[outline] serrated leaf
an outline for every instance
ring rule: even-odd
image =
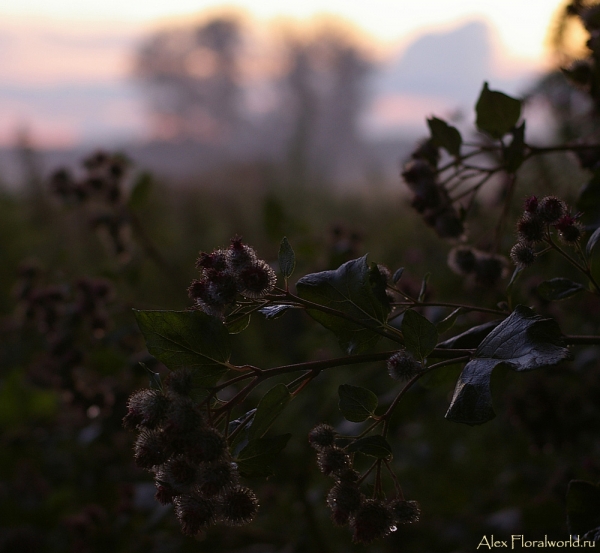
[[[451,349],[473,349],[479,346],[483,339],[495,328],[500,324],[501,320],[496,320],[473,327],[437,345],[438,348]]]
[[[292,309],[297,309],[297,306],[284,304],[285,305],[272,305],[264,307],[258,310],[262,314],[264,315],[266,319],[274,319],[278,318],[284,314],[287,310]]]
[[[549,280],[542,283],[538,286],[537,291],[542,298],[549,301],[566,299],[586,289],[584,286],[567,278],[555,278],[550,280]]]
[[[404,314],[401,328],[404,338],[406,349],[422,362],[431,352],[436,346],[438,338],[438,333],[435,325],[415,311],[409,309]]]
[[[522,164],[525,158],[525,147],[526,147],[524,139],[525,129],[525,121],[520,126],[513,129],[512,134],[513,138],[510,145],[504,150],[504,160],[506,171],[510,173],[515,173]]]
[[[391,447],[385,438],[379,434],[374,436],[369,436],[357,439],[349,445],[346,449],[349,453],[355,452],[359,452],[372,457],[381,458],[387,458],[391,457],[392,453]]]
[[[365,388],[345,384],[339,386],[338,390],[339,400],[339,408],[343,415],[348,421],[355,422],[361,422],[373,415],[378,405],[378,398],[373,392]]]
[[[295,255],[293,250],[286,237],[284,237],[281,242],[278,255],[278,259],[280,270],[283,276],[286,280],[291,276],[294,270],[295,266]]]
[[[590,237],[588,240],[586,247],[586,252],[588,256],[591,256],[593,250],[597,243],[600,238],[600,228],[599,226]]]
[[[286,446],[292,434],[285,434],[283,435],[267,438],[262,438],[250,440],[237,456],[236,461],[240,475],[247,478],[258,477],[267,477],[273,474],[272,464],[276,457]]]
[[[443,147],[451,156],[459,156],[462,143],[462,138],[460,132],[455,128],[439,118],[434,117],[427,120],[433,142],[438,146]]]
[[[149,352],[171,370],[175,370],[186,367],[194,370],[194,387],[212,387],[228,371],[228,363],[231,353],[231,346],[229,333],[223,323],[217,318],[198,311],[144,311],[134,310],[134,314],[147,346]]]
[[[590,531],[600,527],[600,487],[590,482],[576,480],[570,481],[567,493],[567,521],[570,535],[582,535]]]
[[[481,424],[490,420],[495,416],[492,405],[490,382],[492,371],[497,365],[503,365],[515,371],[526,371],[556,364],[569,357],[569,351],[560,344],[562,335],[558,324],[552,319],[544,319],[525,306],[516,306],[515,311],[488,334],[478,347],[473,358],[464,368],[458,380],[450,406],[446,414],[446,419],[471,425]]]
[[[397,269],[394,274],[393,277],[393,283],[396,284],[400,280],[402,276],[404,271],[404,267],[400,267],[402,268]]]
[[[261,399],[258,404],[254,419],[248,434],[250,440],[263,437],[264,435],[292,398],[288,389],[284,384],[279,383],[269,390]]]
[[[371,348],[378,342],[380,335],[370,329],[383,326],[391,309],[386,292],[386,281],[377,268],[368,266],[366,256],[344,263],[338,269],[306,275],[297,282],[297,294],[304,299],[340,311],[360,322],[355,323],[344,318],[314,309],[308,309],[307,313],[313,318],[336,335],[341,346],[348,354],[360,353]]]
[[[514,127],[518,121],[521,113],[521,101],[500,92],[490,90],[486,81],[482,90],[476,105],[476,124],[478,129],[488,134],[493,138],[500,139]]]
[[[237,334],[243,331],[249,326],[251,318],[251,314],[242,315],[234,315],[231,321],[226,321],[225,325],[230,335],[231,334]]]
[[[151,173],[145,172],[140,174],[134,184],[130,194],[128,203],[129,207],[135,209],[143,206],[146,202],[150,194],[153,184],[153,179]]]
[[[436,325],[436,329],[439,335],[451,329],[454,325],[458,316],[462,312],[462,308],[458,308],[453,311],[446,317]]]

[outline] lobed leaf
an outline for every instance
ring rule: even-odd
[[[460,155],[460,148],[462,144],[462,138],[460,132],[454,127],[448,124],[444,121],[435,117],[433,117],[427,120],[433,142],[438,146],[443,147],[451,155],[456,157]]]
[[[522,102],[503,93],[490,90],[486,81],[482,90],[476,105],[476,124],[478,129],[496,139],[500,139],[514,127],[518,121],[521,114],[521,106]]]
[[[436,346],[438,338],[438,332],[435,326],[427,319],[415,311],[409,309],[404,314],[401,328],[404,338],[406,349],[422,362],[433,350]]]

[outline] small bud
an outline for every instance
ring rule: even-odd
[[[131,395],[127,403],[128,412],[123,421],[123,426],[127,429],[132,430],[139,426],[152,429],[157,427],[165,418],[169,404],[169,399],[161,392],[157,390],[145,389],[136,392]]]
[[[539,203],[537,211],[538,215],[545,223],[552,224],[557,223],[566,212],[567,207],[564,201],[554,196],[548,196],[543,198]]]
[[[461,246],[452,249],[449,254],[448,259],[448,265],[453,272],[460,275],[466,275],[471,273],[475,270],[476,260],[476,256],[473,249],[465,246]]]
[[[418,502],[402,500],[397,499],[391,502],[390,505],[395,517],[395,522],[398,524],[406,524],[418,522],[420,515],[420,508]]]
[[[511,259],[518,268],[523,269],[530,266],[534,262],[536,257],[535,252],[531,246],[523,242],[519,242],[515,244],[511,250],[510,255]]]
[[[336,434],[334,428],[326,424],[319,424],[310,431],[308,435],[308,439],[310,446],[317,450],[334,446]]]
[[[394,522],[394,514],[390,507],[378,499],[367,499],[363,503],[359,510],[351,521],[351,527],[353,530],[353,540],[358,543],[368,544],[377,539],[382,538],[388,535]]]
[[[275,286],[277,279],[276,275],[272,268],[265,262],[261,260],[257,261],[247,266],[238,273],[238,280],[241,294],[246,297],[257,299],[262,297],[272,291]]]
[[[544,222],[538,216],[526,213],[517,223],[517,234],[520,242],[535,243],[539,242],[544,239],[545,227]]]
[[[195,536],[204,528],[214,522],[216,511],[216,505],[214,501],[195,494],[177,496],[173,501],[176,515],[179,520],[181,527],[183,533],[190,536]]]
[[[241,525],[249,523],[255,516],[258,511],[259,506],[257,498],[251,489],[244,487],[239,487],[228,490],[222,497],[220,507],[220,514],[225,523],[232,525]]]
[[[137,437],[134,447],[134,456],[136,465],[141,468],[150,469],[155,466],[164,464],[170,456],[171,450],[164,434],[156,430],[143,429]]]
[[[350,458],[344,451],[336,447],[329,447],[321,450],[318,454],[318,459],[317,461],[319,468],[324,475],[337,475],[342,471],[350,467]]]
[[[400,350],[391,356],[387,361],[388,372],[391,377],[396,380],[406,381],[411,379],[417,375],[422,373],[424,369],[423,365],[413,357],[410,353],[405,350]]]
[[[235,482],[237,475],[236,471],[231,462],[226,461],[222,461],[211,464],[203,464],[199,471],[196,479],[198,491],[204,496],[211,497],[221,492],[224,488],[232,486]]]

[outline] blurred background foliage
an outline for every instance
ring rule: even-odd
[[[207,137],[260,133],[285,151],[283,156],[222,164],[183,181],[143,173],[144,168],[125,164],[122,197],[115,201],[62,199],[40,168],[37,152],[24,139],[20,147],[23,181],[17,190],[0,188],[0,428],[0,552],[188,552],[340,552],[365,550],[351,543],[347,529],[333,527],[325,501],[330,482],[320,474],[305,436],[316,423],[326,421],[348,434],[359,426],[343,421],[337,407],[337,387],[343,383],[366,386],[377,393],[383,406],[396,395],[384,363],[339,368],[322,375],[291,403],[276,423],[276,430],[293,434],[270,479],[252,482],[262,505],[255,523],[238,530],[212,527],[202,542],[182,536],[171,510],[156,503],[151,477],[133,465],[132,436],[120,426],[129,393],[148,384],[148,373],[139,363],[163,373],[166,369],[148,356],[130,309],[185,309],[190,304],[185,290],[196,274],[193,264],[199,251],[224,246],[238,233],[267,261],[275,263],[280,240],[285,234],[296,252],[296,276],[332,268],[364,254],[394,270],[405,267],[401,285],[416,296],[429,271],[428,300],[475,304],[492,308],[505,299],[506,281],[495,288],[478,287],[451,272],[445,263],[450,246],[440,241],[410,208],[402,185],[383,186],[375,173],[365,188],[334,186],[322,161],[350,156],[361,147],[354,132],[362,79],[370,64],[357,48],[332,35],[288,45],[288,70],[279,85],[289,97],[276,119],[257,130],[238,116],[233,59],[238,38],[234,22],[219,18],[184,35],[158,34],[138,54],[137,76],[146,86],[159,126],[200,146]],[[551,369],[519,374],[497,369],[492,380],[497,419],[473,429],[443,420],[460,367],[450,367],[413,387],[393,420],[389,437],[394,450],[394,466],[407,497],[421,502],[422,520],[369,547],[369,551],[444,552],[472,551],[484,534],[566,538],[565,493],[570,479],[600,480],[600,364],[600,350],[593,346],[575,348],[573,360]],[[249,328],[235,337],[233,362],[268,367],[341,355],[335,339],[295,309],[274,322],[254,314]],[[564,302],[545,302],[535,291],[540,281],[557,276],[575,277],[559,258],[546,256],[520,277],[514,299],[558,320],[565,334],[598,334],[600,305],[596,298],[580,295]],[[541,101],[557,141],[580,139],[597,142],[597,115],[587,92],[573,88],[559,71],[542,79],[528,97],[530,105]],[[591,173],[568,154],[532,158],[521,168],[511,222],[522,212],[521,199],[530,194],[556,194],[572,204]],[[484,250],[492,243],[492,214],[501,211],[503,184],[497,181],[475,206],[476,216],[468,229],[471,244]],[[491,318],[473,313],[461,316],[445,338]],[[563,27],[556,43],[563,57],[576,52]],[[433,307],[424,312],[435,323],[451,311]],[[515,240],[510,226],[500,248],[505,255]],[[239,412],[255,406],[265,387],[257,390]],[[310,74],[320,71],[327,76],[326,86]]]

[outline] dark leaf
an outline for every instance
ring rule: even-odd
[[[223,323],[217,318],[198,311],[142,311],[134,310],[135,317],[145,340],[149,352],[173,371],[185,367],[195,370],[194,387],[209,387],[215,385],[229,367],[228,363],[231,352],[231,346],[229,333]]]
[[[377,458],[387,458],[391,457],[392,453],[391,447],[384,437],[380,435],[375,435],[361,438],[356,440],[349,445],[346,449],[349,453],[358,452]]]
[[[453,421],[473,425],[481,424],[490,420],[495,416],[493,409],[490,388],[491,373],[496,366],[503,365],[515,371],[526,371],[556,364],[569,356],[569,350],[561,346],[562,335],[558,325],[554,320],[542,318],[525,306],[517,306],[514,312],[497,326],[479,345],[472,360],[465,366],[458,380],[450,406],[446,414],[446,418]]]
[[[144,172],[139,175],[134,184],[130,194],[128,204],[130,208],[136,209],[142,207],[146,202],[150,194],[153,184],[152,174]]]
[[[566,299],[576,294],[581,291],[585,290],[584,286],[569,279],[565,278],[556,278],[543,282],[538,286],[537,291],[542,298],[549,301]]]
[[[242,423],[245,427],[239,432],[236,435],[231,443],[232,452],[235,450],[241,450],[248,442],[248,430],[253,421],[256,408],[253,408],[237,419],[229,422],[228,427],[228,435],[231,435]]]
[[[460,132],[454,127],[449,125],[444,121],[435,117],[427,120],[432,139],[435,145],[442,147],[452,156],[459,156],[462,143],[462,138]]]
[[[293,250],[286,237],[284,237],[280,245],[278,256],[278,260],[280,269],[283,276],[286,280],[291,276],[294,270],[295,266],[295,255]]]
[[[263,437],[264,435],[289,402],[291,398],[288,388],[283,383],[277,384],[266,393],[259,402],[257,408],[252,425],[249,430],[248,436],[250,440]]]
[[[256,477],[267,477],[273,474],[272,464],[276,457],[286,446],[292,434],[284,434],[277,437],[253,439],[241,450],[236,459],[237,466],[241,476],[249,478]]]
[[[435,325],[414,310],[407,310],[404,314],[401,328],[404,338],[406,349],[414,355],[418,360],[423,361],[431,352],[436,346],[438,338],[438,333]]]
[[[393,283],[396,284],[400,280],[402,276],[404,271],[404,267],[402,267],[395,271],[395,272],[393,276]]]
[[[436,329],[439,335],[451,329],[454,325],[458,316],[462,312],[462,308],[457,308],[451,313],[436,325]]]
[[[299,307],[292,305],[287,305],[272,305],[264,307],[258,310],[262,314],[264,315],[266,319],[274,319],[278,318],[284,314],[287,310],[292,309],[296,309]]]
[[[430,271],[424,275],[418,297],[418,301],[421,302],[424,300],[427,289],[427,287],[428,281],[431,275]]]
[[[567,521],[570,534],[577,535],[582,535],[590,531],[600,527],[600,487],[589,482],[577,480],[570,481],[567,493]]]
[[[496,320],[473,327],[464,332],[457,335],[437,345],[438,348],[451,349],[473,349],[479,346],[483,339],[495,328],[500,324],[501,320]]]
[[[231,321],[226,321],[225,325],[230,335],[231,334],[236,334],[241,332],[246,329],[249,325],[251,319],[251,315],[247,314],[243,315],[238,314],[233,316]]]
[[[588,256],[590,256],[596,244],[600,238],[600,228],[599,226],[590,237],[587,243],[586,248],[586,252]]]
[[[386,293],[386,281],[375,265],[369,267],[365,256],[345,263],[337,269],[306,275],[297,282],[297,293],[302,298],[342,312],[358,321],[356,323],[332,314],[322,312],[315,309],[307,309],[308,314],[336,335],[342,348],[350,355],[368,350],[376,344],[381,336],[369,329],[382,327],[390,311],[390,305]]]
[[[345,418],[352,422],[361,422],[372,416],[378,405],[378,398],[373,392],[365,388],[345,384],[339,386],[338,390],[339,400],[339,408]]]
[[[504,151],[504,159],[506,171],[510,173],[514,173],[519,169],[525,158],[525,143],[524,139],[525,127],[525,121],[520,126],[515,128],[512,132],[513,139],[511,143]]]
[[[499,139],[507,133],[515,126],[519,119],[521,112],[521,101],[520,101],[500,92],[490,90],[486,81],[476,105],[476,112],[477,116],[476,123],[478,129],[490,135],[492,138]]]

